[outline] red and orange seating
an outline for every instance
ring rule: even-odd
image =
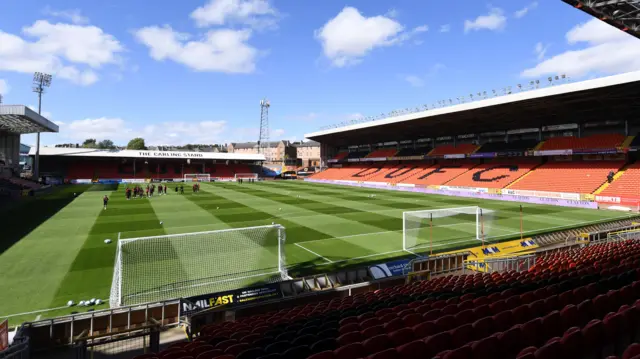
[[[403,181],[405,183],[427,185],[443,185],[448,182],[475,167],[477,164],[469,163],[444,163],[423,169],[422,171],[411,177]]]
[[[627,169],[619,178],[615,180],[602,192],[598,195],[605,196],[612,196],[623,197],[640,198],[640,163],[637,162],[627,168]]]
[[[397,149],[379,149],[373,151],[366,156],[366,157],[370,158],[391,157],[397,153]]]
[[[600,134],[579,138],[573,136],[563,137],[556,137],[545,140],[544,144],[538,150],[554,150],[577,149],[617,148],[625,141],[625,136],[621,134]]]
[[[456,146],[452,145],[444,145],[438,146],[432,150],[429,154],[431,156],[441,156],[451,154],[469,154],[474,152],[479,146],[472,144],[460,144]]]
[[[592,161],[590,162],[551,162],[543,165],[537,168],[533,172],[514,183],[508,188],[512,189],[548,191],[558,192],[579,193],[592,193],[602,185],[607,180],[607,176],[611,171],[616,172],[619,168],[623,166],[624,162],[620,161]]]
[[[485,163],[475,167],[471,170],[457,177],[446,184],[452,186],[476,187],[489,188],[503,188],[530,171],[538,164],[534,162],[527,162],[519,163],[512,161],[496,161],[498,162]]]

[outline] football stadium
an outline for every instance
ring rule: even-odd
[[[142,149],[40,146],[40,133],[57,133],[63,129],[26,105],[0,105],[0,358],[244,359],[547,358],[640,358],[640,107],[640,71],[576,81],[550,77],[547,84],[502,93],[481,93],[467,101],[444,101],[437,106],[403,110],[374,118],[355,120],[304,134],[308,142],[271,144],[262,130],[268,131],[268,102],[261,101],[260,141],[230,144],[233,151],[207,151],[150,147]],[[636,26],[619,14],[634,14],[633,1],[602,6],[567,0],[569,4],[597,18],[614,11],[621,12],[602,20],[637,37]],[[38,145],[21,154],[21,135],[38,134]],[[314,145],[319,149],[318,170],[308,155]]]

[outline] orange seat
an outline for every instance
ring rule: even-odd
[[[607,176],[611,171],[615,172],[625,163],[621,161],[593,161],[591,162],[551,162],[543,165],[535,169],[532,173],[510,186],[509,189],[528,190],[533,190],[559,192],[576,193],[592,193],[607,181]]]
[[[627,197],[636,198],[640,198],[640,163],[635,163],[626,170],[619,178],[615,180],[603,191],[598,195],[605,196]]]
[[[621,146],[625,139],[625,136],[620,134],[600,134],[579,138],[572,136],[556,137],[545,140],[544,144],[538,150],[553,150],[576,149],[615,148]]]
[[[536,162],[528,162],[520,163],[504,161],[504,162],[497,161],[497,162],[486,163],[482,164],[446,183],[449,186],[477,187],[486,188],[503,188],[530,171],[536,166]]]
[[[474,152],[479,146],[472,144],[460,144],[456,146],[452,145],[442,145],[438,146],[428,154],[431,156],[441,156],[451,154],[469,154]]]

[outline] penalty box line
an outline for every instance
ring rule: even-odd
[[[336,262],[332,261],[325,257],[303,246],[298,243],[295,243],[296,246],[322,259],[327,262],[327,264],[335,263]]]

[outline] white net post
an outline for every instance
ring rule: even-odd
[[[284,246],[286,239],[286,229],[280,225],[263,226],[171,235],[123,239],[118,241],[110,299],[111,307],[161,301],[232,290],[260,283],[273,283],[288,279]]]
[[[210,182],[211,180],[211,175],[209,174],[184,174],[184,182]]]
[[[477,206],[472,206],[468,207],[458,207],[442,209],[403,212],[403,250],[413,253],[415,251],[423,251],[433,246],[441,246],[449,244],[453,245],[471,240],[482,240],[483,235],[482,224],[482,209]]]

